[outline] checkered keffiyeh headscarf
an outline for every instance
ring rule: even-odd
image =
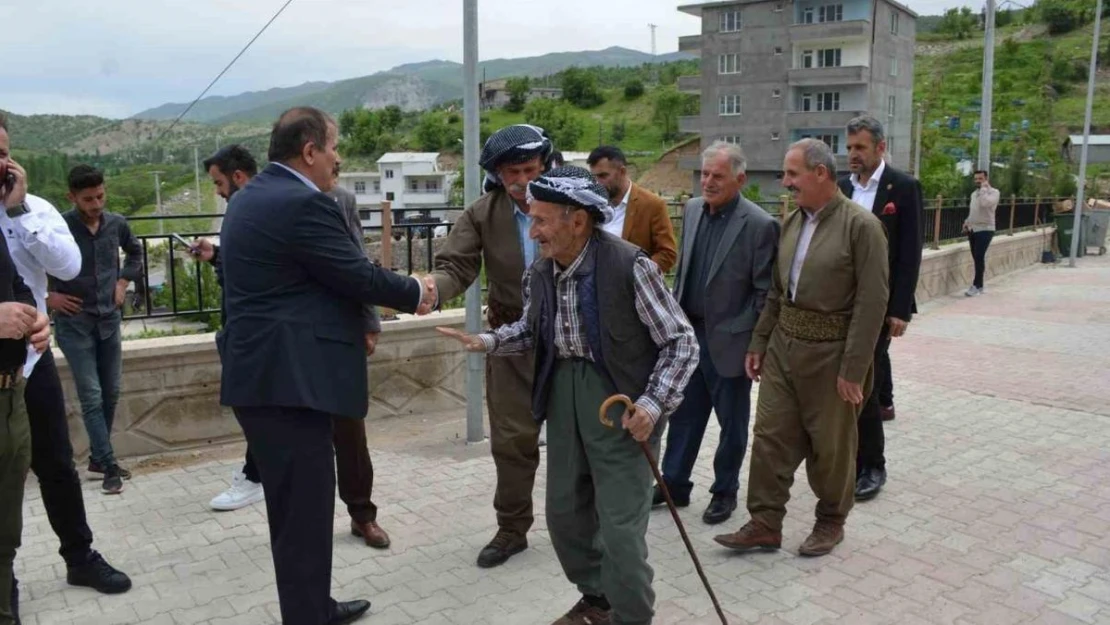
[[[497,171],[502,165],[522,163],[539,156],[546,171],[550,166],[550,158],[554,148],[552,142],[541,127],[525,124],[519,124],[506,127],[491,135],[484,144],[479,161],[480,166],[487,172],[483,187],[485,192],[503,186]]]
[[[554,169],[528,184],[527,196],[529,203],[535,200],[556,204],[579,207],[588,211],[599,225],[604,224],[613,218],[614,212],[610,206],[606,188],[597,181],[588,170],[574,166],[563,166]]]

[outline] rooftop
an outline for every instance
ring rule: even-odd
[[[429,163],[436,164],[438,160],[439,154],[428,152],[423,153],[415,152],[394,152],[387,153],[377,160],[378,164],[387,163]]]
[[[1094,146],[1103,146],[1110,145],[1110,135],[1090,135],[1088,139],[1088,144]],[[1069,135],[1069,139],[1072,144],[1078,146],[1083,144],[1084,135]]]
[[[784,0],[725,0],[684,5],[682,5],[676,8],[680,11],[696,17],[701,17],[703,9],[723,8],[724,7],[749,4],[758,4],[766,2],[783,2],[784,5],[787,4]],[[918,18],[918,13],[901,3],[893,0],[881,0],[894,6],[910,15],[914,18]]]

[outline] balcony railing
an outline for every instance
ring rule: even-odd
[[[854,66],[799,68],[791,69],[788,73],[788,81],[791,86],[825,86],[849,84],[861,84],[867,82],[868,74],[868,66]]]
[[[697,53],[700,51],[702,44],[702,35],[688,35],[679,37],[679,51],[690,53]]]

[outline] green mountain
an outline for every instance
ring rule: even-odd
[[[241,121],[270,121],[281,111],[295,105],[313,105],[335,114],[350,108],[381,108],[394,104],[405,110],[424,110],[449,100],[462,98],[462,65],[451,61],[436,60],[399,66],[373,75],[333,82],[315,82],[289,88],[277,88],[259,92],[250,92],[234,96],[216,96],[201,99],[185,118],[190,121],[219,124]],[[480,63],[479,73],[487,80],[511,76],[542,76],[554,74],[572,66],[622,67],[695,58],[683,52],[656,56],[622,47],[611,47],[603,50],[557,53],[518,59],[494,59]],[[164,105],[138,113],[134,118],[152,120],[175,119],[187,106],[184,102]]]

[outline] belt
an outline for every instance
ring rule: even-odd
[[[809,341],[820,342],[842,341],[847,338],[851,317],[802,309],[785,303],[780,310],[778,325],[785,333],[793,338]]]
[[[23,369],[21,367],[13,371],[0,372],[0,390],[8,390],[17,386],[23,379]]]

